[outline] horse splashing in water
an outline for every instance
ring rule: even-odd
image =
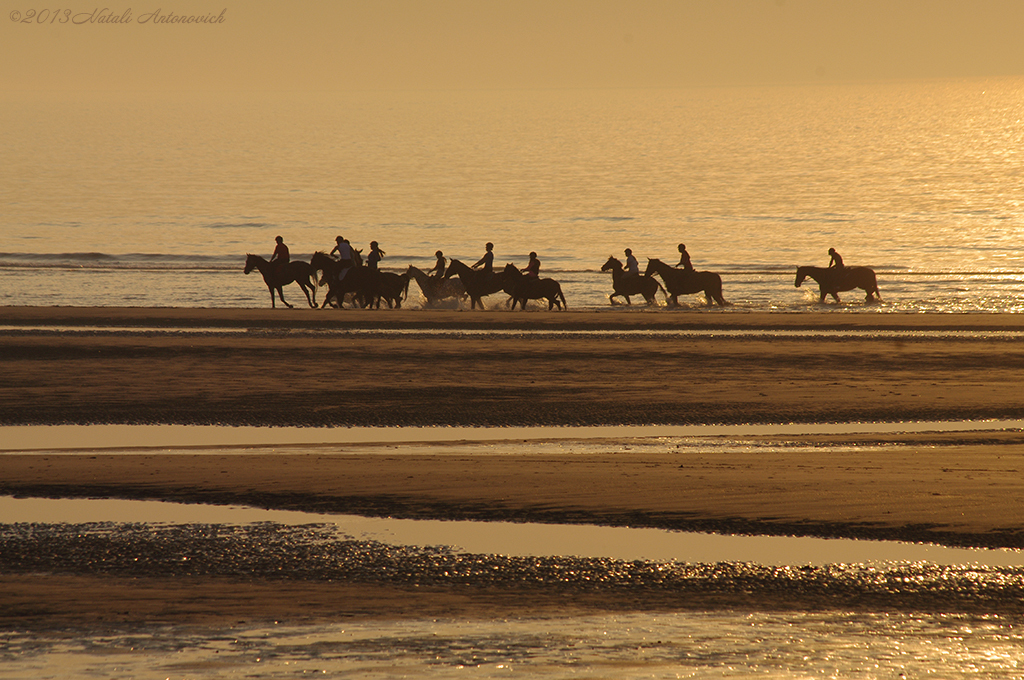
[[[556,280],[548,278],[535,278],[522,273],[513,263],[507,263],[503,271],[505,282],[503,290],[512,298],[511,308],[514,312],[517,302],[524,311],[527,299],[547,299],[549,311],[557,305],[560,310],[567,309],[567,304],[560,285]]]
[[[478,303],[483,310],[484,306],[481,298],[504,290],[504,272],[494,272],[490,274],[483,271],[475,270],[457,259],[452,259],[442,278],[448,279],[453,275],[458,276],[471,300],[471,309],[475,309]]]
[[[648,305],[657,305],[656,292],[661,289],[667,302],[668,294],[657,280],[649,276],[630,276],[625,273],[621,261],[614,257],[610,257],[606,263],[601,267],[601,272],[612,271],[613,292],[609,297],[610,304],[618,304],[614,298],[618,296],[624,297],[627,305],[631,303],[630,296],[637,295],[643,296]]]
[[[873,302],[881,300],[875,272],[871,269],[863,266],[826,268],[813,266],[802,266],[797,268],[795,286],[799,288],[806,278],[810,278],[818,283],[820,296],[819,303],[824,303],[826,295],[831,295],[836,302],[841,302],[837,292],[852,290],[859,288],[864,290],[866,294],[866,302]]]
[[[465,286],[460,279],[446,279],[442,277],[432,277],[417,267],[409,265],[406,273],[417,282],[426,300],[426,306],[432,306],[443,300],[451,298],[463,299],[467,297]]]
[[[310,264],[299,260],[293,260],[281,266],[270,262],[257,254],[248,254],[243,274],[248,274],[255,269],[259,270],[270,292],[272,308],[276,307],[275,300],[275,290],[282,301],[287,307],[292,308],[291,304],[287,303],[283,296],[283,286],[296,282],[301,288],[306,296],[310,307],[316,307],[315,299],[317,283],[314,271]]]
[[[719,274],[707,271],[688,271],[674,268],[658,259],[649,259],[647,270],[644,275],[649,276],[656,274],[661,277],[668,295],[668,301],[671,306],[679,306],[678,295],[701,293],[705,294],[708,306],[712,306],[716,303],[720,306],[726,306],[722,291],[722,281]]]

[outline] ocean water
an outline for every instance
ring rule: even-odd
[[[247,251],[269,257],[280,234],[298,260],[331,248],[339,233],[365,252],[371,239],[381,242],[390,270],[432,266],[434,250],[472,263],[482,255],[484,241],[495,242],[496,263],[525,265],[529,251],[538,251],[544,275],[561,280],[571,309],[607,307],[611,276],[598,271],[606,259],[630,246],[639,257],[678,262],[677,243],[685,242],[697,268],[720,272],[731,310],[820,309],[813,289],[793,287],[796,265],[828,263],[828,247],[835,247],[849,264],[875,268],[883,301],[871,311],[1003,312],[1024,310],[1024,78],[675,90],[272,94],[68,97],[8,94],[0,95],[0,146],[5,168],[0,190],[0,305],[263,307],[270,303],[259,276],[241,274]],[[865,308],[858,290],[843,296],[844,310]],[[303,300],[298,287],[285,292],[291,303]],[[408,307],[423,303],[414,283]],[[704,302],[695,296],[682,301],[693,307]]]

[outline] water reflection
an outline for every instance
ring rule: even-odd
[[[129,521],[150,524],[216,524],[235,525],[265,522],[287,525],[325,524],[334,526],[340,535],[359,540],[406,546],[446,546],[463,553],[515,556],[568,556],[622,560],[673,561],[693,563],[745,562],[771,566],[790,566],[895,562],[924,562],[937,565],[1024,566],[1024,553],[1014,550],[962,549],[933,545],[896,542],[786,537],[717,535],[642,528],[462,521],[408,520],[270,510],[233,506],[213,506],[147,501],[76,499],[31,499],[0,497],[0,519],[4,524],[27,523],[108,523]]]
[[[28,425],[0,426],[0,453],[21,451],[60,452],[111,450],[192,448],[191,453],[230,453],[221,447],[276,447],[355,444],[386,444],[440,442],[534,441],[641,438],[677,438],[873,434],[943,432],[974,432],[1024,429],[1024,419],[997,420],[888,422],[805,423],[717,425],[566,426],[520,427],[366,427],[327,428],[167,425]]]

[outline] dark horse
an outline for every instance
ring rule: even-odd
[[[836,302],[840,302],[837,292],[862,288],[866,293],[866,302],[872,302],[881,299],[879,293],[875,272],[870,268],[861,266],[825,268],[813,266],[802,266],[797,269],[795,287],[800,287],[804,280],[809,277],[817,282],[819,286],[820,298],[819,302],[823,303],[827,295],[831,295]]]
[[[514,311],[518,302],[524,311],[527,299],[547,299],[549,312],[556,304],[560,310],[567,309],[567,304],[559,283],[553,279],[547,278],[542,279],[532,277],[522,273],[513,263],[507,263],[503,271],[505,283],[503,290],[512,297],[511,309]]]
[[[313,254],[311,261],[311,266],[314,271],[322,272],[320,283],[328,285],[328,291],[320,308],[326,307],[333,298],[340,309],[343,305],[346,294],[352,293],[355,304],[365,307],[368,302],[369,290],[369,269],[361,266],[353,266],[347,269],[344,278],[339,281],[338,277],[341,271],[340,263],[323,252],[319,251]]]
[[[254,268],[259,270],[270,292],[272,308],[276,306],[274,292],[276,291],[283,304],[290,308],[294,307],[285,301],[282,290],[283,286],[295,282],[301,287],[306,296],[310,307],[315,307],[316,281],[313,268],[306,262],[294,260],[280,267],[255,254],[247,254],[244,273],[249,274]]]
[[[447,279],[456,274],[463,284],[471,301],[471,309],[475,309],[478,303],[483,309],[482,297],[501,291],[504,287],[504,272],[495,272],[488,276],[485,272],[472,269],[467,265],[454,258],[449,264],[443,277]]]
[[[630,295],[642,295],[646,301],[648,305],[657,305],[656,293],[660,289],[668,301],[668,294],[657,280],[649,276],[638,277],[625,275],[621,261],[614,257],[610,257],[606,263],[600,268],[602,272],[611,270],[614,292],[608,297],[611,304],[617,304],[614,298],[618,296],[624,297],[627,304],[631,304]]]
[[[649,263],[644,276],[660,275],[668,294],[667,298],[671,306],[680,306],[677,299],[678,295],[699,293],[703,290],[709,307],[716,303],[720,306],[725,306],[725,302],[722,292],[722,279],[717,273],[706,271],[688,271],[674,268],[657,259],[649,259]]]

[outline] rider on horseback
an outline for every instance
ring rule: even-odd
[[[482,265],[483,265],[481,272],[484,273],[484,280],[490,280],[493,276],[493,261],[494,257],[493,252],[493,243],[487,242],[485,246],[486,252],[482,258],[472,266],[473,270]]]
[[[625,248],[624,253],[626,256],[625,266],[624,267],[626,275],[637,278],[638,279],[640,277],[639,266],[638,262],[630,248]]]
[[[447,267],[446,259],[441,250],[437,250],[435,254],[436,260],[435,266],[428,272],[428,276],[439,281],[443,276]]]
[[[840,255],[834,248],[830,248],[828,251],[831,257],[829,265],[829,268],[842,269],[844,268],[843,258]]]
[[[340,266],[338,272],[337,280],[340,282],[344,277],[347,272],[354,264],[351,246],[348,241],[340,235],[336,237],[336,245],[330,252],[331,257],[337,252],[337,258]]]
[[[536,279],[539,278],[539,270],[541,265],[536,252],[531,252],[529,256],[529,262],[524,271],[526,275]]]
[[[689,255],[684,244],[680,243],[678,246],[678,250],[680,254],[680,260],[676,267],[677,268],[681,267],[688,272],[693,272],[694,268]]]
[[[290,257],[289,249],[285,244],[281,235],[275,238],[277,244],[272,256],[269,261],[274,267],[275,274],[280,274],[281,270],[289,263]]]

